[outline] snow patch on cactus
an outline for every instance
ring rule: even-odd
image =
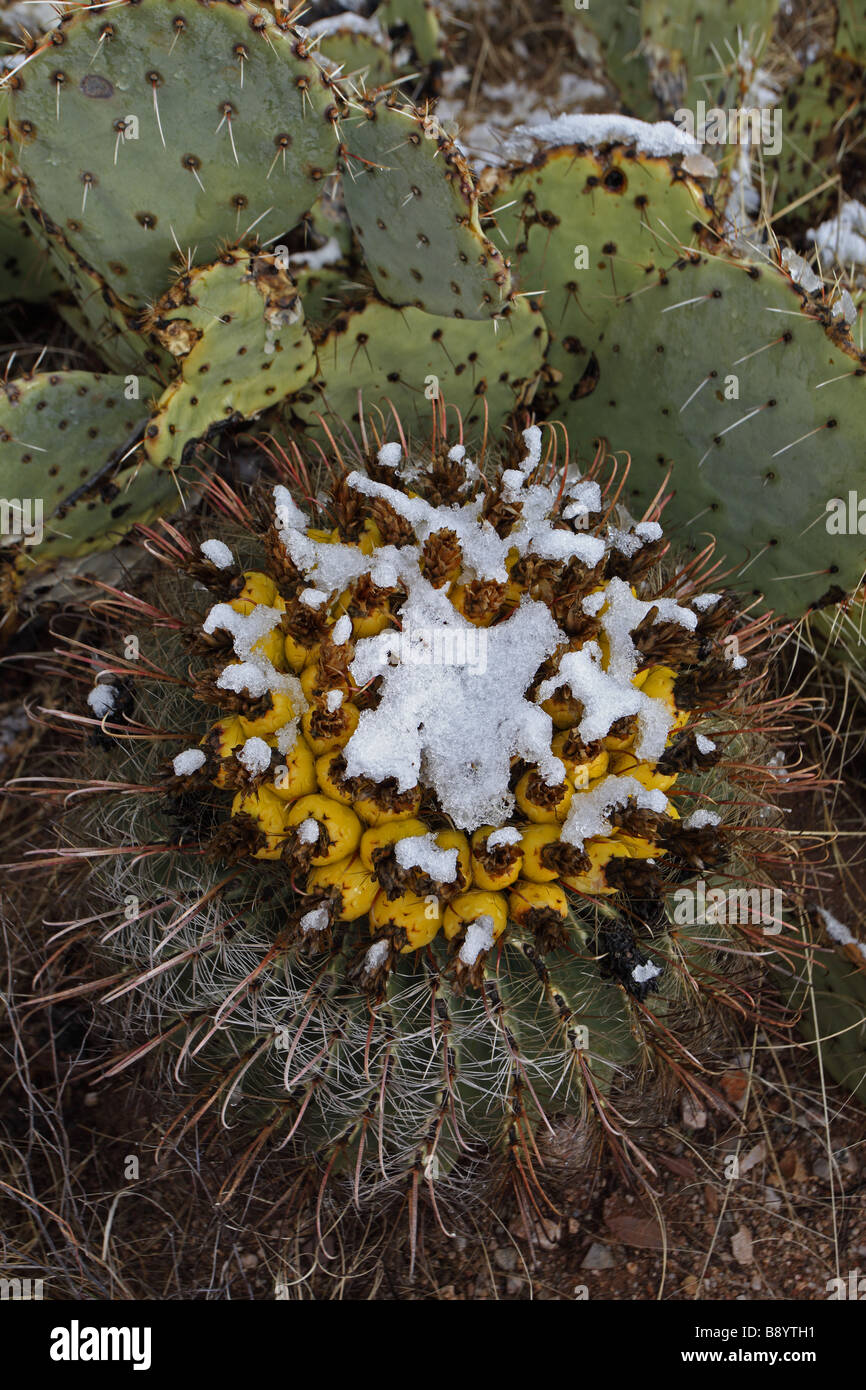
[[[817,910],[823,921],[828,934],[837,944],[844,946],[853,946],[866,958],[866,943],[860,941],[855,937],[847,926],[841,922],[825,908],[818,906]]]
[[[109,683],[102,683],[95,686],[87,695],[87,704],[97,718],[102,719],[114,710],[117,699],[117,688]]]
[[[449,883],[456,879],[458,855],[457,848],[442,849],[437,844],[434,835],[429,832],[423,835],[406,837],[398,841],[395,846],[395,856],[398,863],[404,870],[418,868],[436,882]]]
[[[468,924],[464,941],[459,952],[459,960],[468,967],[474,966],[481,952],[490,950],[494,943],[494,923],[492,917],[483,913],[478,919]]]
[[[525,154],[527,145],[538,142],[548,146],[579,145],[595,148],[610,144],[628,144],[644,154],[655,157],[667,157],[677,154],[689,155],[701,153],[701,142],[673,123],[664,121],[651,123],[616,114],[563,114],[551,119],[517,127],[509,144],[509,154],[518,159]]]
[[[176,755],[173,759],[172,765],[175,776],[189,776],[201,768],[206,763],[206,753],[200,748],[189,748]]]
[[[204,557],[220,570],[230,568],[234,563],[234,558],[230,549],[224,542],[218,539],[208,539],[200,544],[200,550]]]
[[[581,849],[587,839],[611,834],[612,826],[609,816],[612,811],[625,806],[633,798],[638,809],[647,809],[662,815],[668,809],[665,794],[656,789],[648,790],[633,777],[608,775],[598,785],[573,798],[561,832],[560,839]]]
[[[686,829],[701,829],[718,825],[721,818],[717,813],[702,809],[698,809],[691,814],[683,823]]]

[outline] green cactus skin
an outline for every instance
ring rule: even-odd
[[[441,399],[460,410],[468,439],[480,437],[487,421],[492,429],[501,426],[523,400],[542,364],[548,335],[541,315],[524,300],[517,300],[498,323],[438,318],[413,308],[400,309],[374,301],[342,313],[317,347],[319,369],[316,381],[286,404],[286,417],[315,430],[319,413],[326,416],[332,429],[358,420],[358,392],[362,392],[365,414],[375,407],[390,415],[392,404],[408,427],[428,429],[434,402]]]
[[[181,504],[180,482],[173,475],[146,467],[122,464],[124,458],[147,416],[146,396],[155,384],[139,378],[140,400],[126,400],[131,378],[69,371],[57,374],[41,373],[6,383],[0,390],[0,495],[5,500],[41,500],[44,538],[37,544],[5,545],[0,556],[11,562],[15,576],[11,590],[61,557],[76,557],[115,546],[135,524],[175,511]]]
[[[408,29],[413,47],[421,62],[427,65],[435,63],[442,55],[442,30],[437,6],[430,0],[383,0],[376,12],[377,16],[386,27],[405,25]]]
[[[14,187],[0,189],[0,302],[16,300],[27,302],[44,302],[60,287],[60,283],[50,264],[46,260],[42,248],[16,206],[16,195]]]
[[[837,598],[860,583],[865,558],[863,536],[829,534],[826,507],[831,497],[845,497],[862,473],[862,441],[866,416],[865,357],[857,351],[845,328],[831,321],[828,311],[814,304],[776,267],[695,254],[676,263],[645,291],[626,300],[595,350],[591,391],[570,406],[567,420],[583,436],[603,437],[632,457],[628,486],[637,506],[650,502],[673,462],[673,499],[667,516],[694,536],[716,535],[719,554],[735,567],[732,582],[762,595],[775,612],[799,616],[807,607]],[[729,377],[737,377],[738,399],[724,396]]]
[[[638,4],[618,5],[588,5],[584,10],[576,10],[572,0],[560,0],[560,6],[564,16],[582,29],[592,34],[598,42],[599,52],[598,57],[605,74],[618,91],[625,113],[650,120],[656,115],[656,104],[649,92],[649,71],[641,46],[641,28]]]
[[[800,199],[807,200],[780,225],[787,227],[815,226],[823,217],[839,207],[839,186],[814,193],[835,172],[840,173],[843,189],[857,196],[862,192],[862,160],[859,154],[859,135],[866,117],[866,68],[844,55],[830,55],[808,66],[800,78],[785,95],[784,122],[785,137],[781,153],[777,157],[765,156],[765,182],[775,184],[774,203],[777,214]]]
[[[835,0],[838,19],[834,48],[837,55],[848,58],[861,65],[866,59],[866,6],[862,0]]]
[[[513,261],[522,293],[536,297],[552,337],[546,363],[562,378],[552,386],[551,407],[558,411],[581,395],[589,383],[583,380],[595,343],[603,337],[623,298],[646,287],[655,271],[670,264],[712,220],[712,201],[698,182],[683,172],[677,159],[646,157],[618,145],[605,154],[567,145],[550,151],[535,162],[502,175],[489,202],[502,208],[494,235]],[[575,268],[580,251],[586,252],[587,267]]]
[[[163,468],[181,464],[185,448],[215,427],[252,416],[292,394],[315,374],[316,358],[312,339],[303,322],[303,310],[294,283],[273,255],[258,255],[228,250],[215,264],[184,274],[148,316],[154,334],[179,363],[180,375],[164,392],[143,434],[147,459]]]
[[[335,65],[335,75],[347,90],[357,93],[371,92],[393,82],[400,76],[390,49],[384,41],[350,27],[334,27],[328,31],[316,49],[317,53]]]
[[[701,0],[641,0],[640,17],[642,39],[650,70],[650,86],[658,101],[661,115],[668,116],[681,107],[693,107],[698,98],[724,108],[737,96],[739,80],[736,59],[743,40],[747,42],[752,53],[760,52],[772,27],[779,0],[723,0],[709,7]]]
[[[831,944],[818,950],[810,949],[811,964],[801,963],[793,976],[789,968],[779,974],[790,1005],[799,1015],[799,1030],[802,1036],[819,1051],[824,1071],[862,1103],[866,1103],[866,972],[842,949]]]
[[[368,266],[381,296],[392,303],[411,305],[428,313],[470,319],[488,318],[501,312],[510,292],[510,275],[501,254],[481,230],[477,196],[471,174],[453,141],[442,131],[435,119],[391,100],[366,104],[343,123],[341,159],[345,203]]]
[[[307,52],[295,30],[281,28],[268,13],[249,3],[143,0],[105,8],[83,8],[63,26],[63,44],[46,43],[28,66],[26,78],[11,96],[11,129],[15,159],[46,227],[57,226],[74,250],[133,308],[166,291],[178,259],[192,249],[199,260],[212,258],[224,242],[239,242],[252,232],[264,239],[290,229],[312,205],[334,164],[341,99],[331,80]],[[138,120],[138,139],[128,138],[130,116]]]

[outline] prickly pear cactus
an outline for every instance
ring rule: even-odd
[[[496,217],[497,233],[514,265],[522,292],[537,301],[552,338],[545,360],[550,370],[550,407],[561,411],[591,390],[596,370],[595,344],[602,341],[623,300],[645,289],[655,272],[671,264],[713,220],[713,201],[701,184],[684,170],[682,154],[656,156],[627,145],[613,145],[603,153],[570,142],[545,145],[538,138],[533,159],[501,174],[489,201],[504,208]],[[560,128],[566,138],[570,127],[567,118],[545,134],[558,137]],[[655,128],[643,126],[648,140]]]
[[[180,366],[180,377],[166,389],[144,431],[144,448],[149,461],[164,468],[181,463],[186,446],[231,421],[249,418],[298,390],[314,373],[316,365],[314,345],[303,321],[303,309],[294,283],[277,257],[228,249],[215,264],[184,274],[148,315],[148,327]]]
[[[502,255],[481,229],[477,195],[470,171],[453,141],[441,129],[435,119],[391,99],[367,103],[344,124],[342,158],[344,199],[366,262],[381,295],[392,303],[412,305],[431,314],[473,319],[488,318],[502,311],[510,290],[510,275]]]
[[[516,1182],[558,1117],[583,1128],[593,1115],[610,1141],[635,1158],[627,1117],[645,1103],[649,1075],[710,1095],[693,1039],[739,990],[731,935],[766,943],[758,926],[710,928],[666,909],[666,896],[723,863],[742,871],[752,795],[736,785],[746,688],[760,673],[728,637],[736,610],[725,595],[701,593],[683,569],[675,581],[660,578],[661,527],[614,514],[598,483],[557,467],[552,438],[530,427],[509,466],[486,480],[462,443],[407,457],[395,441],[366,456],[366,468],[346,473],[330,459],[320,511],[304,514],[284,484],[229,511],[264,518],[265,531],[209,529],[199,545],[173,538],[162,554],[172,570],[135,664],[100,651],[75,669],[114,673],[87,696],[93,720],[112,743],[109,767],[125,795],[90,800],[94,835],[117,848],[102,886],[119,919],[108,935],[118,971],[108,998],[132,998],[160,1041],[179,1049],[200,1091],[188,1113],[256,1125],[247,1156],[292,1142],[364,1201],[383,1190],[458,1196],[481,1160],[506,1157]],[[312,500],[318,484],[298,450],[285,464]],[[198,615],[196,584],[211,591]]]
[[[432,64],[442,59],[443,36],[439,8],[432,0],[383,0],[377,10],[377,16],[389,29],[395,27],[399,29],[405,26],[416,54],[422,63]]]
[[[242,244],[254,231],[261,240],[293,227],[314,202],[335,162],[341,99],[329,75],[310,57],[302,37],[247,0],[167,4],[162,0],[124,1],[111,7],[83,6],[64,17],[61,42],[46,40],[21,76],[13,76],[9,124],[16,162],[47,235],[60,238],[125,301],[135,307],[167,290],[176,261],[191,252],[200,260],[210,260],[225,242]]]
[[[819,1051],[824,1072],[863,1103],[866,1099],[866,944],[857,940],[847,928],[823,908],[812,912],[818,930],[817,950],[811,942],[804,958],[780,973],[791,1004],[799,1015],[801,1034]]]
[[[776,612],[797,616],[809,606],[833,601],[858,585],[864,568],[864,538],[855,530],[830,526],[828,502],[847,495],[862,471],[861,441],[866,420],[866,362],[841,322],[809,298],[775,265],[694,253],[653,278],[643,292],[626,299],[597,349],[593,389],[575,403],[569,422],[628,451],[633,462],[627,489],[638,504],[650,502],[673,464],[671,520],[701,536],[713,534],[738,586],[760,594]],[[640,394],[624,385],[641,380]]]
[[[323,415],[332,431],[342,431],[345,421],[359,423],[364,411],[397,412],[410,428],[428,429],[431,416],[450,406],[460,411],[467,438],[480,439],[488,425],[497,429],[525,401],[531,399],[537,374],[543,364],[548,335],[542,315],[523,299],[511,303],[496,322],[432,316],[412,307],[399,309],[375,300],[341,313],[317,345],[318,377],[289,401],[283,413],[289,423],[303,424],[309,431],[318,432]]]
[[[154,384],[132,376],[126,378],[72,371],[60,373],[37,373],[5,383],[0,390],[0,594],[3,614],[0,624],[0,641],[5,641],[11,631],[22,587],[64,557],[79,557],[113,548],[136,525],[179,510],[190,491],[180,476],[127,462],[147,418],[146,393]]]

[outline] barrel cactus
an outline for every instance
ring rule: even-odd
[[[696,565],[675,567],[654,515],[635,523],[594,469],[582,477],[562,452],[558,431],[529,426],[494,468],[439,431],[427,448],[363,436],[348,464],[335,447],[318,478],[311,457],[271,450],[281,481],[237,496],[219,484],[205,530],[146,529],[146,545],[165,565],[152,593],[115,592],[95,609],[105,623],[104,647],[69,652],[81,695],[67,717],[95,736],[103,766],[74,780],[73,821],[51,863],[93,860],[93,898],[84,915],[112,963],[103,1004],[129,1006],[135,1045],[114,1067],[158,1053],[167,1076],[195,1089],[170,1135],[207,1118],[250,1135],[226,1192],[271,1148],[353,1191],[356,1203],[407,1190],[414,1224],[423,1189],[438,1211],[489,1179],[512,1178],[525,1200],[544,1175],[543,1146],[566,1128],[574,1164],[602,1137],[639,1167],[636,1117],[655,1119],[673,1085],[711,1099],[714,1022],[749,1007],[749,963],[781,929],[771,913],[730,925],[682,907],[710,884],[768,886],[747,845],[772,833],[771,772],[754,742],[762,674],[758,629],[740,617],[729,593],[703,592]]]

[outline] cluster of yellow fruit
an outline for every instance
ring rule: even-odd
[[[426,946],[440,931],[458,946],[470,924],[485,918],[495,942],[510,919],[537,932],[563,929],[569,913],[565,889],[585,895],[614,894],[605,870],[613,859],[657,860],[666,850],[650,837],[615,826],[611,833],[588,839],[582,849],[559,838],[571,802],[608,776],[629,777],[648,791],[667,793],[677,779],[635,756],[636,720],[624,720],[594,745],[585,745],[575,731],[581,714],[566,685],[541,704],[555,727],[551,751],[566,767],[565,779],[557,788],[546,785],[536,769],[525,770],[512,788],[519,813],[508,826],[484,825],[469,835],[445,823],[432,792],[420,785],[400,794],[394,784],[347,777],[344,750],[355,731],[368,692],[357,690],[349,670],[354,641],[381,633],[396,621],[383,591],[359,590],[363,577],[317,613],[306,632],[289,621],[297,600],[286,603],[268,574],[250,570],[230,608],[247,617],[261,604],[282,614],[280,624],[253,643],[252,651],[276,672],[297,677],[307,703],[294,744],[251,777],[238,779],[238,755],[252,738],[276,750],[279,732],[297,718],[296,702],[285,688],[271,690],[267,710],[223,718],[201,741],[218,763],[213,785],[236,790],[231,815],[255,826],[250,852],[260,859],[282,860],[314,905],[327,905],[329,921],[352,922],[367,916],[373,936],[387,935],[397,949],[407,953]],[[632,684],[646,696],[664,703],[672,720],[671,733],[683,727],[690,716],[674,704],[675,671],[666,665],[649,665],[635,674]],[[491,620],[454,575],[446,576],[450,600],[468,621],[481,627]],[[430,857],[397,854],[398,843],[414,839],[432,853],[451,850],[449,875],[437,878],[425,869]],[[359,544],[368,555],[377,542],[377,527],[367,521]],[[527,589],[513,582],[497,602],[516,606]],[[310,531],[315,540],[337,539],[336,534]],[[667,800],[665,816],[677,820],[676,808]]]

